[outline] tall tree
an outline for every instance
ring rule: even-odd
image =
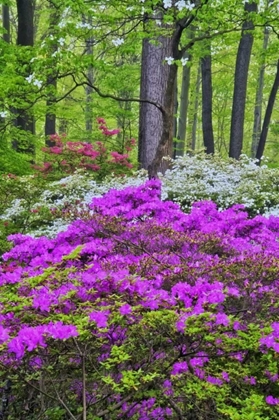
[[[206,54],[201,60],[201,69],[202,91],[202,119],[203,139],[205,150],[207,154],[214,154],[214,138],[212,118],[212,84],[211,55],[211,51],[210,44],[208,41]]]
[[[255,102],[254,113],[254,117],[253,132],[251,150],[251,156],[255,158],[260,138],[262,119],[262,111],[263,93],[264,85],[265,63],[265,54],[267,49],[269,36],[269,28],[265,26],[264,32],[263,49],[262,47],[263,58],[262,62],[260,66],[259,74],[257,84],[256,97]]]
[[[166,58],[172,57],[171,38],[161,36],[156,40],[144,39],[142,49],[141,80],[140,97],[141,101],[147,99],[159,104],[164,104],[166,89],[171,66],[166,62]],[[155,157],[156,151],[163,132],[163,118],[162,111],[150,103],[143,102],[140,106],[139,127],[139,161],[142,168],[148,168]],[[165,145],[164,155],[172,156],[172,144]],[[170,106],[172,110],[174,104],[172,91]],[[173,120],[170,125],[173,126]]]
[[[34,43],[34,0],[16,0],[17,8],[18,25],[17,32],[17,45],[20,47],[33,47]],[[26,106],[22,109],[17,109],[17,113],[16,124],[17,128],[29,133],[34,134],[35,132],[35,125],[34,118],[25,110]],[[22,59],[20,65],[22,66],[24,75],[29,76],[28,63],[24,57],[24,54],[22,54]],[[12,143],[15,150],[20,150],[21,148],[20,143],[18,139],[14,139]],[[33,153],[34,149],[33,145],[29,143],[26,149],[24,146],[25,151]]]
[[[268,131],[271,117],[276,97],[279,86],[279,60],[278,58],[277,65],[277,70],[275,76],[274,82],[270,93],[264,119],[263,124],[256,155],[259,165],[263,154],[267,138]]]
[[[197,144],[197,135],[198,121],[199,103],[201,79],[201,65],[198,65],[198,67],[196,79],[196,83],[195,88],[193,94],[193,117],[191,133],[191,138],[190,147],[192,151],[195,151]]]
[[[90,60],[93,54],[93,49],[94,39],[92,35],[89,35],[85,41],[85,53],[87,56],[89,61],[87,72],[87,77],[90,82],[89,84],[85,86],[86,103],[85,110],[85,126],[87,137],[88,135],[90,139],[92,135],[93,125],[93,91],[92,86],[94,82],[93,70],[93,66],[90,62]],[[92,21],[91,17],[87,17],[83,14],[83,25],[88,27],[92,27]]]
[[[253,36],[252,32],[254,28],[254,23],[250,14],[257,12],[257,2],[245,2],[244,9],[246,15],[246,19],[243,24],[242,29],[241,38],[239,44],[236,61],[234,81],[234,89],[232,110],[231,123],[230,139],[229,156],[238,160],[242,151],[244,124],[246,96],[249,66],[253,42]]]
[[[7,4],[3,4],[2,7],[2,15],[3,27],[5,31],[3,37],[4,41],[9,44],[10,42],[10,6]]]
[[[55,142],[51,140],[50,136],[56,133],[56,113],[55,106],[56,102],[57,86],[57,69],[56,56],[58,49],[57,37],[55,33],[60,18],[60,14],[58,8],[51,3],[49,5],[49,21],[48,36],[53,38],[51,47],[50,51],[50,55],[48,58],[49,62],[47,74],[47,79],[46,83],[47,91],[46,110],[45,121],[45,144],[50,147],[54,146]]]

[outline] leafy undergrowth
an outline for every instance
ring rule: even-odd
[[[239,205],[224,211],[218,211],[214,203],[205,201],[195,204],[190,214],[184,214],[176,203],[160,201],[160,181],[148,181],[143,186],[111,191],[103,197],[93,199],[90,210],[53,239],[42,237],[37,239],[19,234],[11,236],[15,247],[4,255],[0,273],[1,284],[0,301],[1,379],[12,381],[7,417],[13,420],[19,412],[26,419],[81,419],[85,411],[89,420],[108,419],[222,419],[279,419],[278,355],[279,351],[279,279],[279,218],[258,216],[250,220],[243,207]]]
[[[58,232],[66,229],[70,221],[74,220],[88,209],[88,205],[94,197],[100,197],[111,189],[120,190],[129,186],[139,186],[148,179],[145,171],[139,171],[130,176],[107,177],[98,182],[92,174],[79,170],[74,173],[54,182],[48,182],[40,177],[30,176],[25,177],[1,176],[0,181],[0,255],[8,246],[6,239],[7,234],[16,232],[29,233],[35,236],[45,235],[53,238]],[[237,203],[243,204],[251,217],[260,214],[279,214],[279,171],[275,169],[269,169],[265,166],[258,167],[255,162],[244,157],[239,161],[225,161],[217,156],[209,157],[202,155],[186,156],[173,161],[173,168],[162,177],[162,200],[171,200],[179,204],[183,211],[189,212],[196,201],[211,200],[216,203],[219,209],[226,209]]]

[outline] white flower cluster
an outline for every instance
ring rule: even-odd
[[[261,213],[272,212],[273,206],[279,205],[279,191],[278,170],[273,169],[269,169],[264,165],[260,167],[256,165],[256,161],[243,156],[240,161],[230,160],[224,160],[219,157],[210,157],[203,155],[190,156],[186,155],[173,162],[172,170],[168,170],[163,178],[163,186],[162,199],[171,199],[180,204],[183,210],[189,211],[193,202],[197,201],[210,199],[216,202],[220,209],[228,208],[234,204],[243,204],[252,214]]]
[[[42,86],[43,82],[40,80],[39,80],[36,78],[34,73],[33,73],[24,79],[26,80],[26,81],[31,84],[32,82],[32,84],[40,89]]]
[[[112,42],[114,46],[119,46],[123,44],[124,43],[124,39],[122,38],[115,38],[117,39],[113,39]]]
[[[180,0],[179,0],[173,4],[173,1],[171,0],[163,0],[163,5],[165,9],[167,9],[173,7],[174,4],[180,12],[181,11],[184,9],[191,11],[195,8],[195,4],[190,1]]]
[[[4,118],[8,117],[9,113],[6,111],[1,111],[0,113],[0,117],[3,118]]]

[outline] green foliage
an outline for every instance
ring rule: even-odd
[[[27,175],[33,173],[33,171],[30,165],[30,156],[23,154],[17,152],[6,145],[0,145],[0,174],[13,174],[18,176]]]

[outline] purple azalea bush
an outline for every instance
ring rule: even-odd
[[[136,420],[199,419],[279,419],[279,218],[258,216],[250,220],[243,206],[237,205],[221,213],[211,201],[196,202],[190,214],[184,214],[176,203],[160,201],[160,181],[152,180],[139,187],[130,187],[120,191],[112,190],[103,197],[94,199],[86,217],[74,222],[54,239],[38,238],[17,234],[10,236],[15,246],[4,255],[0,270],[0,357],[2,386],[9,379],[11,387],[6,415],[8,419],[80,419],[97,420],[132,419]]]

